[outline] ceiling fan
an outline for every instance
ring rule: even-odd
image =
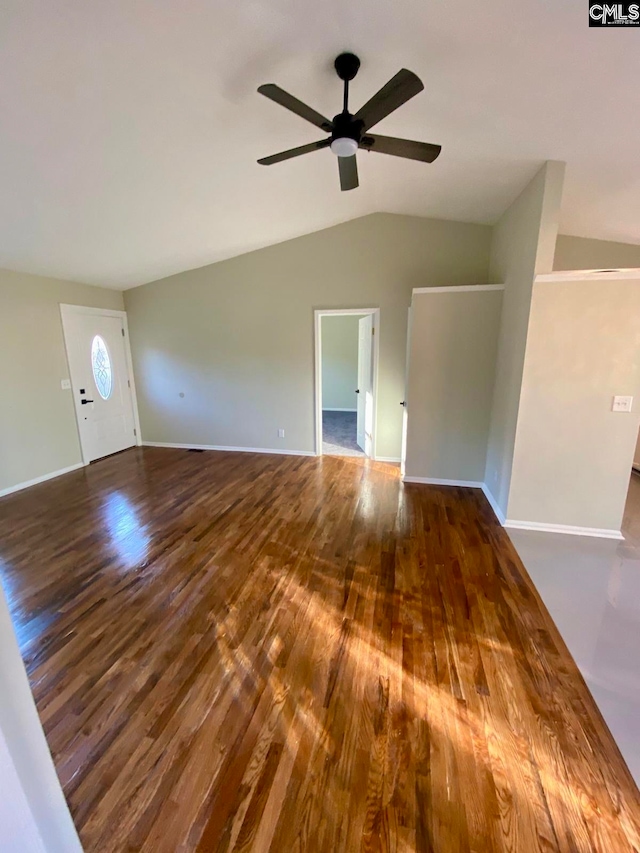
[[[355,78],[360,66],[358,57],[350,53],[343,53],[336,58],[334,65],[339,78],[344,81],[343,111],[330,120],[274,84],[266,84],[259,87],[258,92],[300,116],[330,135],[324,139],[257,160],[260,165],[269,165],[328,147],[338,158],[341,191],[350,190],[359,186],[356,156],[357,148],[429,163],[433,162],[440,153],[442,146],[392,137],[368,134],[369,129],[425,88],[420,79],[408,69],[402,69],[359,110],[353,116],[348,110],[349,82]]]

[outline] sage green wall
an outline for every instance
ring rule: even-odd
[[[611,409],[613,395],[634,395],[634,405],[640,395],[640,280],[583,281],[535,283],[533,295],[508,513],[509,520],[620,531],[640,421],[640,411],[635,404],[631,413],[614,413]]]
[[[536,274],[551,271],[557,236],[564,171],[564,163],[548,161],[537,173],[501,218],[495,227],[491,255],[491,273],[493,282],[505,284],[487,455],[487,462],[484,481],[506,517],[512,466],[533,281]]]
[[[405,469],[407,477],[483,482],[484,478],[502,300],[502,291],[463,291],[413,295],[408,393],[408,422]]]
[[[388,457],[400,456],[405,369],[407,317],[412,288],[423,286],[487,283],[492,228],[487,226],[388,214],[375,214],[296,239],[126,291],[125,303],[128,314],[143,440],[157,442],[267,448],[314,452],[314,309],[380,307],[380,352],[376,454]],[[278,428],[285,429],[285,439],[278,439]]]
[[[565,235],[558,235],[553,266],[553,270],[579,270],[640,268],[640,245],[629,244],[576,237]]]
[[[359,316],[355,315],[341,316],[325,316],[321,318],[322,330],[322,409],[345,409],[355,411],[357,400],[355,392],[358,381],[358,354]]]
[[[0,270],[0,386],[2,390],[2,405],[0,409],[0,491],[82,462],[71,391],[62,391],[60,381],[69,376],[59,306],[60,302],[97,307],[123,309],[123,301],[121,292],[71,282]]]

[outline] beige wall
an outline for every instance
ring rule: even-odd
[[[484,476],[502,298],[501,291],[414,294],[412,306],[408,392],[408,421],[405,469],[407,478],[411,477],[483,482]]]
[[[534,289],[508,513],[509,519],[542,523],[615,530],[620,529],[640,420],[640,323],[640,281],[584,281],[536,283]],[[633,413],[612,413],[611,407],[613,395],[635,395]]]
[[[640,245],[636,245],[576,237],[565,235],[558,235],[553,266],[553,270],[579,270],[635,268],[640,268]]]
[[[3,393],[0,411],[0,492],[5,489],[81,462],[81,455],[71,391],[61,391],[60,381],[69,376],[58,303],[74,303],[93,307],[124,308],[121,292],[74,283],[0,270],[0,385]]]
[[[634,467],[640,470],[640,431],[639,431],[636,444],[636,448],[634,454]],[[639,400],[636,408],[640,407],[640,402]]]
[[[322,409],[339,409],[356,410],[356,393],[358,374],[358,349],[359,317],[354,315],[342,316],[325,316],[321,318],[322,356]]]
[[[491,229],[485,226],[377,213],[306,236],[126,291],[125,300],[129,322],[143,437],[145,441],[314,451],[314,380],[313,309],[322,308],[380,307],[380,352],[376,454],[399,458],[400,452],[405,369],[407,313],[413,287],[487,282]],[[278,428],[285,429],[285,439],[278,439]]]
[[[489,435],[485,481],[501,510],[506,515],[510,482],[532,289],[535,273],[551,272],[556,241],[565,164],[549,161],[537,173],[495,226],[491,254],[491,274],[493,282],[505,284],[491,420]]]

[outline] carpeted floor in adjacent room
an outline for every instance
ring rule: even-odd
[[[340,412],[323,410],[323,453],[330,455],[363,456],[365,455],[356,442],[357,426],[357,412]]]

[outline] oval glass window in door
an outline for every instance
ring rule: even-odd
[[[91,361],[94,379],[98,391],[102,399],[106,400],[111,396],[113,386],[111,362],[106,345],[103,339],[99,334],[93,338],[91,350]]]

